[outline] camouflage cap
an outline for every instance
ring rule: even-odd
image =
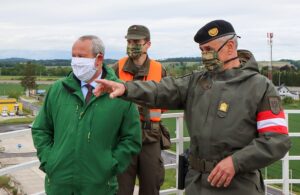
[[[127,35],[124,37],[127,39],[132,39],[136,40],[148,38],[150,39],[150,32],[148,28],[142,25],[133,25],[128,28]]]
[[[236,34],[234,29],[232,25],[228,22],[224,20],[215,20],[210,22],[205,25],[200,29],[198,31],[194,37],[194,41],[200,44],[204,44],[218,38],[228,35],[232,34]]]

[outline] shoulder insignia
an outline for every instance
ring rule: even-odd
[[[269,102],[270,108],[273,114],[278,115],[281,109],[280,102],[280,100],[278,96],[273,96],[269,97]]]

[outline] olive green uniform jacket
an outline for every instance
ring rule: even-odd
[[[287,134],[272,132],[258,133],[257,126],[257,114],[266,110],[271,110],[270,106],[269,97],[275,97],[279,99],[276,90],[272,83],[258,72],[258,66],[254,58],[250,52],[244,50],[239,52],[239,56],[241,63],[240,67],[213,74],[206,72],[193,73],[187,76],[175,79],[170,77],[165,78],[159,83],[134,81],[136,82],[127,82],[125,86],[127,90],[124,99],[132,100],[137,103],[148,106],[153,106],[170,109],[183,109],[187,126],[191,140],[190,147],[190,154],[198,158],[213,161],[219,161],[228,156],[232,155],[235,170],[236,174],[228,188],[220,188],[212,187],[207,181],[208,173],[201,173],[190,168],[186,178],[186,193],[189,195],[203,194],[204,195],[217,194],[227,195],[244,194],[242,195],[264,194],[264,187],[260,172],[258,170],[282,158],[290,148],[290,140]],[[220,106],[224,103],[226,108]]]
[[[58,81],[53,84],[48,93],[43,106],[32,127],[32,134],[38,157],[41,163],[40,168],[47,174],[45,185],[47,194],[52,194],[57,195],[80,194],[84,195],[99,194],[107,195],[116,193],[117,188],[116,175],[124,171],[130,163],[132,156],[138,153],[141,148],[141,132],[138,112],[134,104],[120,99],[111,99],[105,94],[97,98],[93,95],[88,104],[86,104],[81,89],[80,81],[71,73],[68,77]],[[104,65],[102,78],[116,81],[117,79],[112,69],[108,68]]]

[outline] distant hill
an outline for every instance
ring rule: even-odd
[[[157,61],[164,62],[200,62],[201,60],[201,58],[199,57],[180,57],[176,58],[171,58],[161,59]]]
[[[17,63],[30,61],[30,59],[20,58],[8,58],[4,59],[0,59],[0,62],[3,63]]]
[[[61,59],[41,60],[35,60],[23,58],[8,58],[4,59],[0,59],[0,67],[6,67],[13,66],[17,64],[23,64],[29,62],[46,66],[70,66],[70,60],[66,59]],[[172,62],[180,62],[178,63],[185,62],[200,62],[202,58],[198,57],[179,57],[175,58],[171,58],[159,59],[158,61],[165,63]],[[300,60],[281,59],[281,60],[273,62],[273,65],[277,65],[290,64],[295,65],[299,70],[300,66]],[[106,59],[103,61],[107,64],[113,64],[118,61],[116,60],[118,59]],[[262,67],[267,65],[270,63],[267,61],[258,61],[260,67]]]
[[[36,60],[21,58],[9,58],[5,59],[0,59],[0,67],[2,66],[6,67],[13,66],[17,64],[24,64],[28,62],[30,62],[34,64],[37,64],[47,66],[70,66],[71,60],[64,59],[60,59],[42,60]],[[118,60],[112,59],[106,59],[105,58],[104,63],[108,64],[112,64],[116,62]]]
[[[300,66],[300,60],[292,60],[286,59],[282,59],[278,61],[286,61],[290,63],[291,64],[296,65],[294,66],[298,67],[299,70]]]

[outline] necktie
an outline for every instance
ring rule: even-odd
[[[92,95],[92,92],[93,88],[90,84],[86,84],[85,87],[87,87],[88,91],[86,96],[85,101],[87,104],[89,102]]]

